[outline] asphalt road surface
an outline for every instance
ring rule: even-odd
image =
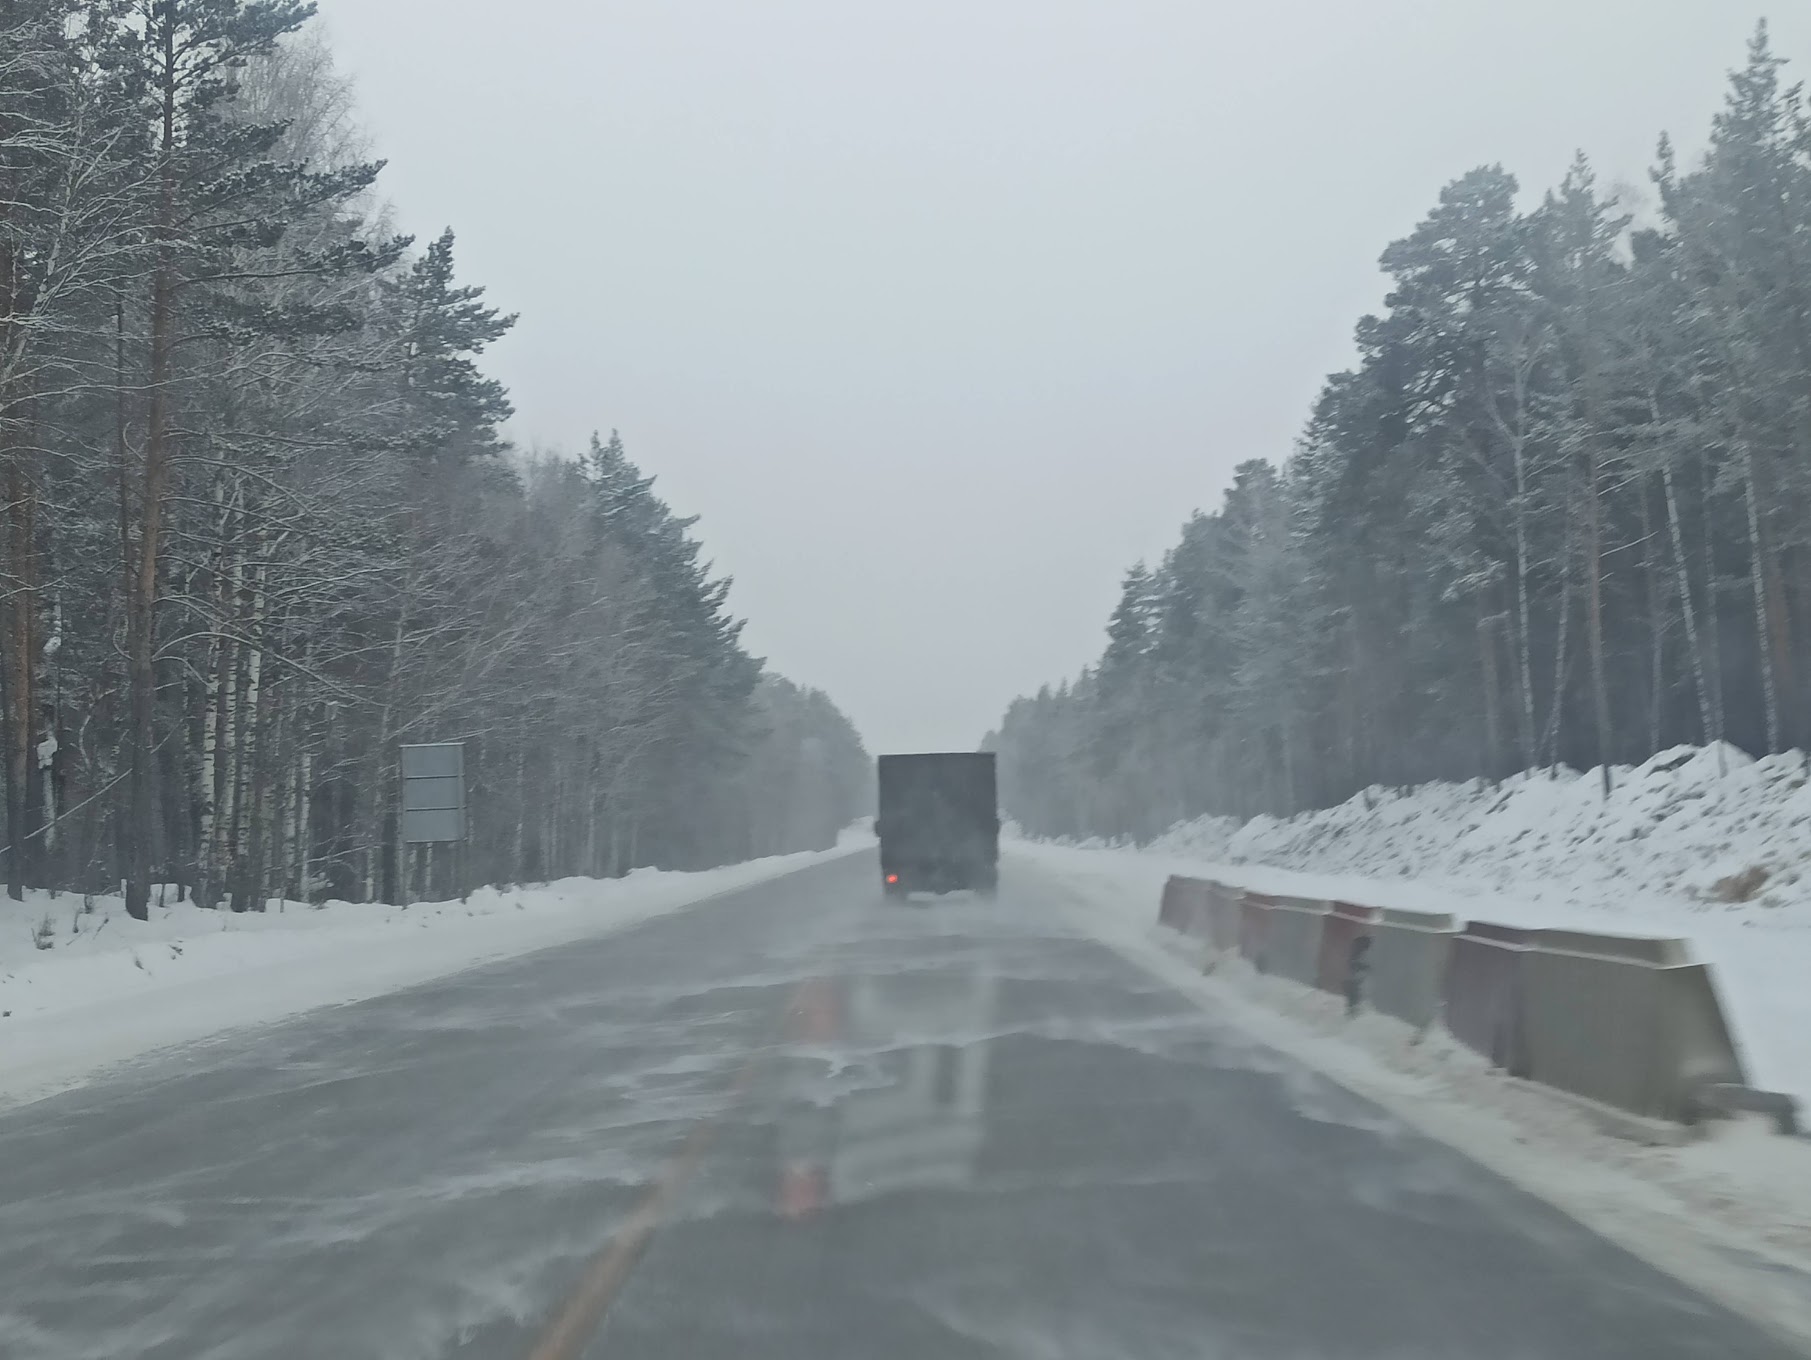
[[[1368,1360],[1770,1358],[1790,1353],[1742,1321],[1440,1145],[1251,1040],[1068,926],[1035,880],[1008,873],[999,901],[882,905],[871,855],[855,856],[612,935],[160,1057],[74,1092],[0,1114],[0,1356],[183,1360],[648,1357],[802,1360],[1023,1357],[1027,1360]]]

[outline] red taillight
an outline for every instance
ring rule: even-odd
[[[885,877],[888,885],[896,885],[899,880],[898,874],[890,874]]]

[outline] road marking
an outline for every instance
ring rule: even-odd
[[[680,1148],[664,1163],[650,1188],[612,1239],[594,1256],[561,1311],[528,1354],[527,1360],[575,1360],[594,1336],[655,1231],[663,1224],[675,1199],[703,1159],[729,1115],[752,1084],[757,1067],[768,1052],[764,1045],[748,1055],[731,1083],[723,1109],[695,1123]],[[802,999],[811,995],[805,982],[791,993],[782,1015],[791,1018]]]
[[[655,1182],[611,1241],[593,1259],[580,1282],[553,1323],[529,1354],[529,1360],[574,1360],[596,1332],[604,1316],[656,1229],[662,1224],[674,1198],[696,1168],[722,1125],[726,1110],[695,1125],[678,1152],[663,1167]],[[755,1061],[751,1058],[744,1066],[731,1092],[732,1102],[747,1088],[746,1074],[752,1073]]]

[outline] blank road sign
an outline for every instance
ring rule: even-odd
[[[446,777],[436,777],[409,778],[407,786],[408,797],[407,807],[413,810],[457,808],[464,806],[462,781],[458,776]]]
[[[465,810],[462,743],[406,745],[401,748],[402,788],[401,840],[405,843],[432,843],[464,840],[465,834]]]
[[[402,772],[405,779],[440,777],[461,777],[463,770],[463,743],[437,743],[433,744],[405,745],[401,747]]]
[[[405,844],[460,841],[464,838],[464,813],[461,808],[446,809],[405,809],[402,815],[402,839]]]

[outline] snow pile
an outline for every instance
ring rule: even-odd
[[[200,909],[186,902],[151,907],[148,922],[127,917],[120,899],[29,891],[23,903],[0,899],[0,1098],[31,1097],[69,1084],[94,1069],[163,1046],[274,1019],[316,1006],[358,1000],[478,964],[616,929],[723,892],[757,883],[860,848],[859,836],[830,851],[779,856],[697,873],[640,870],[618,880],[567,879],[541,886],[477,889],[468,900],[400,907],[332,902],[321,906],[273,901],[268,912],[238,914]]]
[[[1757,907],[1811,910],[1811,797],[1805,756],[1794,752],[1757,761],[1727,745],[1717,748],[1678,747],[1658,754],[1638,767],[1613,767],[1607,798],[1599,772],[1552,771],[1519,776],[1503,783],[1428,784],[1404,791],[1371,788],[1337,807],[1284,819],[1261,817],[1243,824],[1215,817],[1177,826],[1150,848],[1196,858],[1382,877],[1464,876],[1471,883],[1518,891],[1543,883],[1569,900],[1589,898],[1605,911],[1638,902],[1670,899],[1681,908],[1751,902]]]
[[[1492,785],[1480,781],[1367,791],[1337,807],[1282,819],[1261,817],[1242,824],[1216,817],[1180,825],[1142,850],[1043,846],[1078,882],[1119,883],[1120,893],[1095,895],[1139,923],[1153,919],[1162,878],[1173,873],[1215,878],[1252,889],[1427,911],[1512,925],[1684,938],[1713,969],[1754,1083],[1795,1094],[1811,1110],[1811,795],[1804,756],[1794,753],[1756,761],[1728,747],[1669,749],[1637,767],[1615,767],[1607,799],[1599,771],[1540,773]]]

